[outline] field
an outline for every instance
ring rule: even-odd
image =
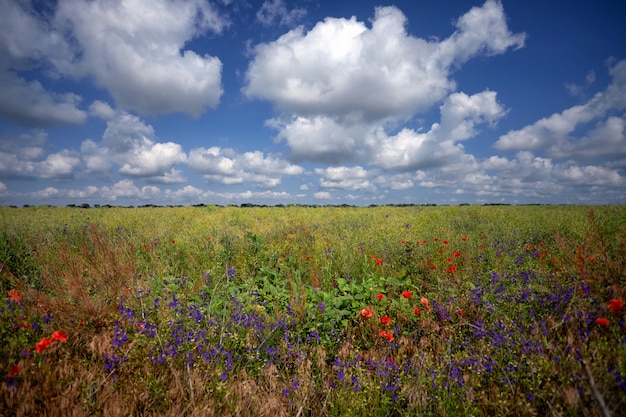
[[[0,208],[0,415],[150,416],[312,416],[511,415],[596,416],[617,415],[626,408],[626,214],[625,206],[588,207],[564,206],[355,207],[204,207],[80,208]]]

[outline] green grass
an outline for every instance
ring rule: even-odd
[[[57,414],[70,410],[79,415],[546,415],[584,415],[617,412],[626,405],[626,312],[609,309],[609,300],[626,298],[626,207],[617,206],[595,207],[558,206],[450,207],[97,208],[92,209],[39,207],[0,209],[0,257],[1,277],[0,334],[2,338],[0,408],[10,415]],[[39,353],[36,344],[56,331],[66,332],[67,342],[56,340]],[[608,326],[598,325],[597,318],[608,319]]]

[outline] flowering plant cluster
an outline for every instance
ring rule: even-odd
[[[558,218],[533,208],[524,208],[543,221],[516,220],[513,209],[500,218],[481,208],[402,209],[372,208],[354,211],[310,210],[299,209],[239,211],[234,208],[181,209],[164,210],[157,227],[141,230],[147,220],[126,209],[100,227],[91,223],[105,214],[95,211],[87,213],[89,224],[53,228],[57,242],[48,235],[31,255],[38,262],[41,279],[12,276],[0,294],[0,331],[5,355],[0,356],[0,408],[11,414],[46,415],[46,407],[69,407],[89,415],[125,414],[176,415],[208,414],[217,415],[490,415],[595,414],[598,407],[617,415],[626,392],[626,318],[623,267],[625,258],[616,233],[608,234],[593,223],[580,232],[563,219],[558,230],[571,232],[565,237],[550,234]],[[18,258],[0,259],[4,266]],[[442,224],[449,209],[448,227]]]

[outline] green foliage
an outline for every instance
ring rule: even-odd
[[[44,405],[83,410],[85,415],[192,414],[252,415],[576,415],[593,414],[599,406],[597,391],[613,413],[626,406],[626,351],[623,329],[626,311],[609,300],[626,300],[626,210],[622,207],[575,207],[571,206],[469,207],[273,208],[206,207],[200,208],[0,209],[0,261],[2,268],[0,331],[6,353],[1,359],[0,408],[23,414],[45,414]],[[35,345],[56,330],[67,332],[69,341],[35,353]]]

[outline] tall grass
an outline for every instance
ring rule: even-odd
[[[2,277],[0,332],[2,339],[0,409],[5,415],[313,415],[617,415],[626,404],[626,321],[622,302],[626,295],[626,208],[618,207],[529,206],[525,207],[471,207],[464,207],[278,208],[128,208],[74,209],[48,208],[0,209],[0,265]]]

